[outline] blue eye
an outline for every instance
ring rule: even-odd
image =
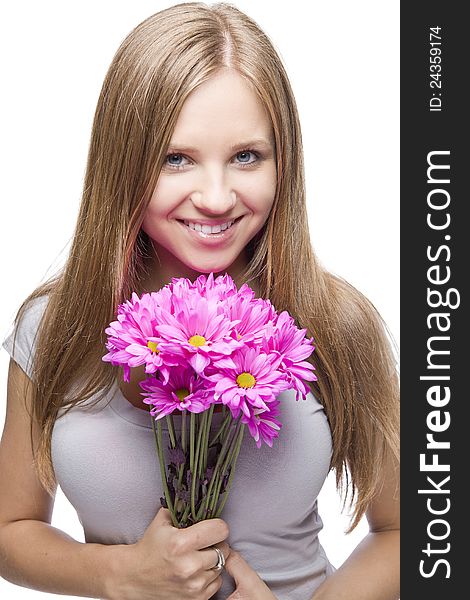
[[[171,167],[175,168],[182,167],[181,162],[172,162],[172,159],[182,159],[184,155],[180,154],[178,154],[174,153],[176,154],[171,154],[167,155],[166,160],[169,162],[167,162]]]
[[[243,167],[247,167],[253,165],[259,161],[259,157],[258,153],[248,149],[238,152],[236,156],[241,159],[239,163],[238,164]],[[247,160],[245,159],[249,159],[249,155],[251,155],[255,158],[252,160]]]

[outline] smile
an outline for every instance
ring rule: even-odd
[[[185,220],[184,224],[193,230],[208,234],[215,234],[219,233],[228,229],[232,226],[235,221],[231,220],[225,223],[212,226],[209,225],[190,222]]]
[[[188,233],[192,239],[201,243],[213,245],[225,243],[229,241],[234,236],[236,231],[243,216],[238,218],[216,226],[204,225],[187,221],[178,220],[178,222]]]

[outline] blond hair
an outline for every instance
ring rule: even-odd
[[[385,324],[374,306],[360,292],[343,279],[324,270],[314,254],[308,231],[301,132],[296,104],[286,72],[270,40],[252,19],[230,4],[222,3],[211,5],[191,1],[162,10],[138,25],[121,44],[106,75],[95,113],[81,205],[69,257],[62,271],[34,291],[25,301],[17,314],[18,323],[31,300],[47,294],[49,299],[38,333],[33,374],[33,416],[42,431],[34,461],[43,487],[51,494],[55,483],[51,454],[51,436],[60,407],[70,408],[95,396],[98,403],[109,391],[117,378],[117,368],[100,360],[105,351],[105,327],[114,317],[117,305],[127,299],[133,291],[139,291],[146,275],[146,259],[151,254],[149,239],[140,226],[155,186],[181,109],[188,95],[222,68],[234,69],[249,82],[271,117],[276,149],[277,186],[274,204],[265,225],[247,246],[249,262],[242,278],[245,282],[259,281],[260,297],[269,298],[278,311],[287,310],[315,341],[316,349],[311,358],[319,378],[310,387],[325,409],[332,435],[333,449],[330,468],[335,470],[337,485],[345,497],[350,492],[350,506],[354,506],[350,531],[356,526],[373,497],[380,491],[383,469],[388,456],[398,457],[398,380],[393,352]]]

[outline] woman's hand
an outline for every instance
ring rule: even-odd
[[[235,579],[236,589],[226,600],[276,600],[276,598],[256,572],[248,564],[243,558],[240,553],[231,549],[229,557],[226,561],[225,568],[228,573]]]
[[[172,524],[169,509],[161,508],[145,532],[141,540],[131,545],[117,546],[108,582],[109,600],[208,600],[219,590],[222,584],[221,571],[214,571],[213,567],[217,564],[218,554],[210,545],[217,545],[227,559],[230,554],[230,548],[224,540],[230,535],[228,525],[221,519],[214,518],[196,524],[184,529],[175,528]]]

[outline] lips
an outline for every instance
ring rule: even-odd
[[[206,225],[210,225],[208,226],[214,227],[218,225],[222,225],[230,222],[233,224],[240,220],[244,215],[242,215],[234,219],[233,217],[224,221],[211,221],[203,222],[199,221],[196,219],[175,219],[179,222],[184,224],[189,223],[200,224],[201,226]]]
[[[190,221],[184,221],[184,224],[194,230],[209,234],[216,234],[226,230],[233,226],[235,220],[230,220],[230,221],[218,224],[207,224],[197,223]]]
[[[232,238],[237,227],[243,216],[236,218],[232,225],[232,226],[218,233],[205,233],[192,229],[181,220],[177,220],[181,225],[186,230],[193,240],[209,245],[223,244]]]

